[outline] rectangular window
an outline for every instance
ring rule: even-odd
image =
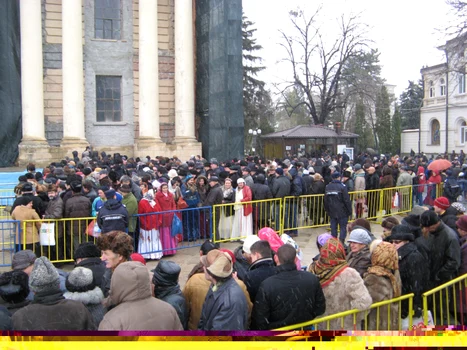
[[[465,73],[460,73],[458,77],[458,90],[459,94],[462,94],[466,92],[466,79]]]
[[[460,131],[460,142],[463,146],[467,141],[467,126],[461,126]]]
[[[96,76],[96,122],[118,122],[122,121],[121,112],[121,76]]]
[[[95,0],[94,5],[95,35],[94,35],[96,39],[116,40],[121,40],[121,29],[122,15],[121,0]]]
[[[435,96],[435,91],[433,87],[430,87],[429,92],[429,96],[430,98]]]
[[[445,96],[446,92],[446,87],[445,85],[441,85],[440,88],[440,94],[441,96]]]

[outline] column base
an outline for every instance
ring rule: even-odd
[[[89,144],[86,139],[74,138],[63,138],[60,144],[60,148],[62,149],[62,153],[66,156],[67,156],[71,157],[73,151],[77,151],[80,158],[82,153],[86,148]]]
[[[18,146],[19,151],[19,155],[17,161],[17,166],[25,166],[30,163],[33,163],[38,166],[45,166],[58,159],[57,155],[45,139],[23,139]]]
[[[134,148],[134,153],[135,157],[144,157],[149,156],[154,159],[156,156],[167,156],[167,152],[171,151],[167,146],[167,144],[163,142],[160,138],[149,138],[143,137],[145,138],[137,138]]]
[[[202,155],[202,143],[198,142],[195,138],[183,137],[176,137],[174,141],[176,147],[175,151],[177,156],[180,160],[185,161],[189,160],[191,156]]]

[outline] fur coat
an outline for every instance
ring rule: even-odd
[[[390,306],[390,319],[391,323],[388,330],[388,306],[383,306],[379,308],[379,326],[377,320],[377,309],[372,309],[368,316],[367,330],[374,330],[385,331],[390,330],[394,331],[399,329],[398,324],[398,315],[399,303],[392,303]],[[389,300],[394,298],[394,291],[391,282],[388,278],[369,273],[364,276],[364,282],[372,298],[373,303]],[[395,275],[400,282],[400,276],[398,270]],[[363,329],[365,329],[365,324],[363,324]]]
[[[369,308],[372,303],[372,299],[359,273],[353,268],[348,267],[343,271],[328,285],[322,288],[326,302],[326,312],[320,317],[324,317],[330,315],[354,309],[365,310]],[[341,318],[330,321],[329,330],[359,330],[361,322],[366,314],[360,312],[357,316],[357,322],[354,328],[353,316],[347,316],[344,320],[344,327],[342,327]],[[327,322],[319,324],[318,329],[327,330]]]
[[[94,320],[95,325],[99,325],[103,318],[106,312],[106,310],[102,303],[104,296],[102,290],[98,287],[93,288],[95,289],[84,292],[68,292],[64,293],[65,300],[66,299],[78,301],[83,303],[91,314]]]

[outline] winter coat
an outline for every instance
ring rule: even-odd
[[[252,200],[256,201],[261,200],[271,199],[272,198],[272,194],[268,186],[263,184],[258,183],[254,183],[252,187],[251,186],[252,196]]]
[[[303,194],[303,186],[304,188],[302,177],[298,175],[297,169],[295,167],[291,169],[290,169],[289,173],[292,177],[290,192],[290,195],[295,197],[300,196]]]
[[[254,183],[254,181],[252,177],[250,176],[252,175],[245,175],[247,176],[242,176],[242,177],[245,181],[245,185],[251,188],[251,187]]]
[[[199,175],[201,176],[197,176],[196,181],[196,186],[198,190],[198,194],[200,198],[200,202],[201,202],[203,206],[207,196],[207,194],[209,190],[209,185],[208,180],[205,176]],[[201,186],[199,183],[201,179],[204,179],[205,186]]]
[[[372,190],[379,189],[379,177],[377,173],[376,172],[372,174],[366,174],[365,177],[366,190]]]
[[[463,236],[460,240],[461,248],[460,246],[461,254],[461,266],[460,266],[458,275],[460,276],[466,274],[467,272],[467,236]]]
[[[252,196],[252,192],[250,188],[249,187],[245,185],[242,190],[243,198],[242,200],[241,198],[241,202],[250,202],[253,200]],[[243,215],[246,216],[250,215],[252,212],[252,204],[244,204],[243,207]],[[237,193],[239,190],[239,188],[237,188]]]
[[[130,180],[131,188],[131,192],[134,196],[137,202],[137,203],[143,198],[142,194],[142,190],[141,189],[135,182],[131,181]]]
[[[156,201],[160,207],[161,212],[172,211],[176,210],[176,206],[173,194],[167,191],[167,195],[159,191],[158,191],[155,196]],[[159,215],[159,217],[162,221],[161,222],[161,227],[167,227],[171,228],[174,212],[170,212]]]
[[[18,205],[13,211],[11,215],[12,220],[16,220],[20,221],[21,226],[19,230],[16,230],[17,237],[16,242],[23,244],[23,243],[30,244],[34,243],[39,242],[39,237],[38,228],[36,223],[29,222],[25,224],[21,221],[28,220],[41,220],[37,213],[33,208],[29,208],[23,205]],[[26,232],[24,232],[24,224],[26,227]]]
[[[291,184],[289,179],[285,176],[282,175],[275,178],[273,183],[272,190],[272,194],[273,198],[283,198],[290,195]]]
[[[431,284],[430,288],[433,288],[447,282],[456,277],[460,266],[460,246],[458,240],[445,224],[441,222],[437,230],[429,234],[434,236],[430,251],[431,262],[430,260],[430,280]]]
[[[346,258],[349,267],[353,268],[353,269],[357,270],[362,278],[367,271],[367,270],[371,265],[371,256],[370,251],[368,246],[366,246],[356,253],[350,252]]]
[[[90,269],[93,273],[93,284],[97,286],[101,287],[103,283],[104,275],[107,269],[105,264],[101,259],[100,257],[93,257],[89,258],[85,258],[85,259],[80,261],[76,266],[77,267],[82,267]]]
[[[394,180],[392,174],[390,174],[382,177],[380,181],[380,188],[390,188],[394,187]]]
[[[155,297],[173,306],[176,311],[184,330],[187,330],[188,314],[188,309],[186,301],[184,296],[180,289],[180,286],[177,284],[170,286],[161,286],[155,285],[154,292]]]
[[[266,279],[261,285],[258,291],[253,309],[251,330],[259,330],[274,329],[313,320],[316,317],[321,315],[325,312],[326,306],[325,298],[319,281],[317,277],[311,273],[306,271],[298,271],[295,264],[285,264],[277,267],[276,274]]]
[[[461,195],[462,195],[462,189],[454,176],[450,176],[445,180],[444,185],[444,196],[448,198],[450,203],[457,202],[457,198]]]
[[[195,189],[194,191],[190,190],[188,186],[185,185],[187,184],[182,184],[181,189],[182,198],[185,200],[189,208],[195,208],[197,207],[199,202],[200,202],[200,198],[199,194]]]
[[[121,202],[126,208],[129,216],[128,228],[128,232],[135,232],[137,223],[137,217],[133,216],[138,213],[138,203],[136,197],[131,193],[125,193]]]
[[[112,231],[119,231],[126,232],[128,227],[129,219],[128,212],[124,205],[115,199],[110,199],[105,202],[103,207],[99,211],[97,217],[97,222],[103,234]]]
[[[146,214],[155,213],[152,215],[141,215],[139,218],[140,228],[144,230],[150,230],[154,229],[158,230],[161,224],[162,220],[162,216],[156,213],[161,211],[160,205],[156,202],[155,206],[153,208],[149,201],[144,198],[138,203],[138,214]]]
[[[347,187],[348,191],[349,192],[353,192],[354,190],[354,180],[351,178],[349,178],[344,181],[343,182],[346,187]]]
[[[61,219],[63,216],[63,202],[60,196],[56,196],[53,200],[49,200],[47,207],[45,211],[44,219]]]
[[[34,295],[34,301],[30,304],[19,310],[12,316],[13,324],[13,329],[17,330],[30,331],[87,331],[97,329],[92,316],[83,303],[72,300],[68,300],[64,298],[61,291],[57,288],[56,290],[46,294],[38,293]]]
[[[350,198],[348,191],[346,187],[340,180],[334,180],[325,187],[324,203],[324,207],[327,214],[332,218],[344,218],[350,216],[352,213],[352,206]]]
[[[198,329],[207,331],[218,330],[232,331],[237,330],[244,330],[248,329],[248,305],[245,295],[233,277],[219,285],[215,291],[210,287],[203,305],[200,320],[198,325]]]
[[[222,204],[223,198],[223,192],[221,187],[218,183],[209,189],[209,190],[205,200],[203,203],[203,206],[210,206],[212,207],[213,205]]]
[[[90,192],[84,194],[86,198],[88,198],[91,203],[91,205],[94,201],[98,196],[98,195],[95,189],[91,189],[91,191],[88,191]]]
[[[329,284],[322,288],[326,302],[326,310],[322,317],[354,309],[365,310],[369,308],[372,303],[372,299],[359,273],[353,268],[347,267]],[[329,330],[359,330],[361,323],[365,316],[364,312],[357,314],[356,325],[354,329],[354,324],[353,315],[344,318],[344,327],[342,327],[341,318],[330,321],[330,325]],[[319,329],[327,329],[327,322],[319,324]]]
[[[422,293],[427,290],[425,280],[429,273],[427,261],[419,251],[415,243],[413,242],[409,242],[402,246],[397,250],[399,258],[399,270],[402,283],[402,295],[414,293],[413,306],[414,310],[421,309],[423,308],[422,301]],[[408,301],[404,300],[402,303],[402,308],[401,310],[402,318],[406,318],[408,315]]]
[[[313,178],[308,174],[306,174],[302,176],[302,178],[304,187],[303,188],[303,194],[306,195],[307,195],[311,194],[311,186],[312,188]]]
[[[68,300],[72,300],[83,303],[92,316],[95,325],[99,325],[105,315],[106,311],[102,303],[104,296],[101,289],[97,286],[92,290],[84,292],[68,292],[64,293],[64,297]]]
[[[141,263],[137,262],[123,262],[114,271],[111,281],[110,302],[116,306],[107,312],[99,326],[99,330],[183,330],[183,327],[175,310],[170,304],[152,297],[151,287],[149,277],[148,270],[142,267]]]
[[[21,197],[25,197],[30,198],[33,203],[33,209],[35,210],[39,217],[42,217],[45,211],[46,207],[46,206],[40,197],[36,196],[35,196],[31,193],[26,193],[21,196]],[[19,197],[15,199],[11,208],[10,215],[18,205],[19,201],[20,203]]]
[[[397,187],[406,186],[412,185],[413,184],[412,180],[412,176],[408,173],[404,171],[400,173],[398,178],[396,184]]]
[[[9,310],[4,306],[0,306],[0,330],[3,331],[9,331],[14,329],[13,327],[12,320],[10,316]]]
[[[185,285],[183,291],[189,312],[188,325],[188,330],[197,330],[204,302],[211,285],[211,283],[206,280],[204,273],[194,273],[189,279]],[[235,280],[244,293],[248,306],[248,322],[249,322],[253,305],[251,301],[245,284],[240,280]]]
[[[367,330],[378,330],[382,331],[393,330],[398,330],[398,313],[399,303],[392,303],[389,308],[390,316],[390,324],[388,324],[388,306],[379,307],[379,323],[377,319],[377,309],[372,309],[368,316]],[[386,277],[373,274],[366,274],[364,278],[364,282],[372,298],[372,303],[376,303],[394,298],[394,291],[390,280]]]
[[[85,196],[80,193],[72,194],[72,197],[67,200],[65,204],[65,218],[73,218],[90,217],[91,211],[91,204],[89,200]]]
[[[358,169],[360,170],[355,171],[354,176],[355,176],[354,181],[354,190],[357,191],[365,191],[366,187],[365,177],[365,173],[363,169]]]
[[[276,269],[272,258],[264,258],[256,261],[250,266],[244,277],[244,282],[248,290],[250,297],[251,301],[254,303],[259,288],[262,282],[275,274]]]
[[[458,210],[451,206],[450,205],[443,213],[439,215],[440,219],[450,228],[454,231],[458,237],[458,233],[456,223],[458,219],[457,215],[457,211]]]
[[[311,194],[324,194],[325,192],[325,187],[326,187],[324,182],[320,180],[321,181],[314,181],[312,184]]]
[[[238,278],[243,281],[247,272],[249,269],[250,265],[246,259],[243,255],[243,246],[238,246],[234,251],[235,258],[234,269],[237,273]]]

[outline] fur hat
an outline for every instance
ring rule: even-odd
[[[232,273],[233,269],[232,265],[233,265],[229,254],[222,252],[216,249],[210,251],[207,255],[200,258],[201,262],[207,269],[211,274],[215,276],[220,278],[224,278],[229,277]]]
[[[74,258],[75,260],[79,259],[88,258],[94,258],[94,257],[98,258],[101,256],[101,252],[94,243],[90,242],[84,242],[79,245],[76,250],[74,254]]]
[[[357,229],[352,230],[348,239],[348,242],[352,242],[357,243],[368,245],[370,244],[372,240],[370,236],[366,230],[364,229],[357,228]]]
[[[96,287],[93,280],[93,273],[90,269],[83,267],[75,267],[69,274],[66,279],[66,289],[70,292],[84,292],[92,290]]]
[[[397,225],[393,227],[391,231],[391,235],[386,238],[387,241],[399,240],[404,241],[414,241],[415,238],[410,228],[404,225]]]
[[[450,205],[449,200],[445,197],[437,197],[434,202],[434,206],[436,206],[444,210],[446,210]]]
[[[37,257],[32,250],[23,250],[14,254],[12,260],[12,269],[15,270],[22,270],[33,264]]]
[[[20,270],[11,270],[13,271],[8,271],[0,275],[0,297],[8,303],[20,303],[24,301],[27,297],[29,295],[28,276],[26,273]]]
[[[54,292],[58,290],[60,282],[58,273],[56,269],[47,257],[41,256],[35,260],[33,269],[29,277],[29,286],[31,290],[35,293],[41,293]]]
[[[431,210],[427,210],[429,211],[425,211],[420,217],[420,225],[423,227],[429,227],[434,225],[441,221],[438,215],[433,211]]]

